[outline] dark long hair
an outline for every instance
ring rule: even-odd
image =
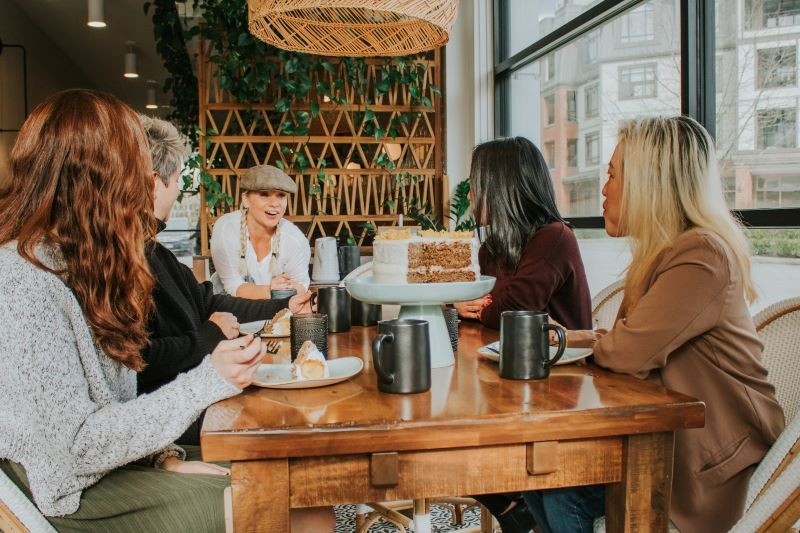
[[[539,149],[530,141],[521,137],[494,140],[479,145],[473,150],[470,173],[470,182],[474,215],[479,224],[485,221],[489,224],[484,245],[493,262],[505,271],[513,271],[519,262],[523,247],[534,232],[543,226],[555,221],[564,221],[556,205],[552,181],[545,161]]]
[[[154,235],[152,171],[147,141],[141,124],[135,112],[115,97],[87,90],[69,90],[48,97],[31,114],[23,125],[11,154],[11,176],[0,195],[0,245],[16,239],[19,254],[43,269],[48,269],[35,256],[34,247],[43,240],[58,249],[64,262],[63,269],[56,272],[73,291],[92,330],[97,343],[107,355],[138,371],[145,366],[139,351],[148,339],[147,318],[152,306],[153,279],[144,254],[144,242]]]

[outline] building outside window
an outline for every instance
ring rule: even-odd
[[[567,167],[578,167],[578,152],[577,148],[578,144],[578,139],[572,138],[567,140]]]
[[[585,118],[596,118],[599,114],[599,88],[597,84],[586,86],[585,93]]]
[[[792,86],[796,86],[797,59],[796,46],[787,46],[785,47],[767,48],[759,49],[757,55],[758,88],[768,88]]]
[[[595,132],[591,133],[587,133],[585,137],[585,165],[595,165],[599,163],[600,159],[600,142],[599,133]]]
[[[623,44],[628,44],[652,41],[655,39],[654,21],[654,7],[651,3],[647,3],[632,10],[620,19],[620,42]]]
[[[546,125],[551,125],[555,123],[555,94],[549,94],[544,97],[545,104],[546,110],[546,114],[547,120]]]
[[[577,99],[575,90],[568,90],[566,94],[567,102],[567,120],[570,122],[577,122]]]
[[[773,148],[797,148],[796,129],[796,109],[767,109],[757,111],[758,145],[758,149]]]
[[[598,58],[599,36],[599,32],[594,31],[588,34],[585,41],[585,57],[586,63],[592,63],[596,62]]]
[[[746,0],[745,5],[745,13],[746,27],[749,29],[768,29],[800,25],[800,1],[796,0]]]
[[[638,66],[620,67],[620,100],[653,97],[657,96],[656,77],[656,65],[636,65]]]
[[[548,168],[555,168],[555,143],[552,141],[544,143],[544,155]]]
[[[785,176],[756,177],[755,196],[755,207],[760,208],[770,208],[793,207],[800,205],[800,176]]]
[[[545,80],[549,81],[554,79],[556,75],[556,66],[555,53],[551,53],[545,57]]]

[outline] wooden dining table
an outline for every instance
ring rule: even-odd
[[[379,392],[370,356],[376,327],[353,327],[350,331],[328,335],[328,359],[352,355],[363,359],[364,370],[348,380],[325,387],[293,390],[250,387],[239,395],[208,407],[201,434],[202,457],[209,461],[230,461],[234,531],[290,532],[289,509],[337,504],[430,498],[598,484],[606,484],[606,530],[630,532],[667,531],[672,480],[674,432],[704,425],[704,403],[647,381],[601,369],[591,363],[554,366],[548,379],[525,381],[502,379],[498,374],[498,364],[477,353],[479,347],[498,339],[498,331],[461,321],[455,366],[432,369],[432,386],[428,392],[404,395]]]

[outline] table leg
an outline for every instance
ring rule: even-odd
[[[618,483],[607,485],[606,492],[606,529],[609,533],[624,532],[664,532],[668,531],[673,466],[674,432],[630,435],[624,439],[623,448],[622,480]]]
[[[235,533],[252,532],[290,532],[289,517],[289,476],[288,459],[233,462],[231,466],[231,482],[233,497],[233,518]]]

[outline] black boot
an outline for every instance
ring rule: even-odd
[[[503,514],[496,516],[497,520],[501,527],[503,533],[529,533],[535,526],[535,521],[533,515],[531,514],[523,500],[518,500],[514,507]]]

